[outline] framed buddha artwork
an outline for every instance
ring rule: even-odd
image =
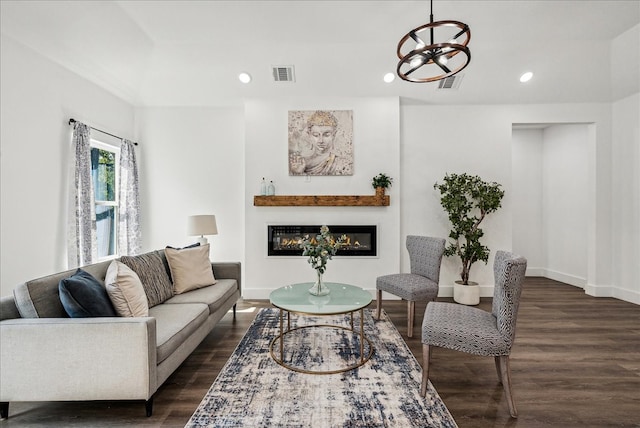
[[[317,110],[313,111],[288,111],[288,163],[290,176],[302,175],[327,176],[353,175],[353,110]]]

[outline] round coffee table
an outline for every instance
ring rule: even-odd
[[[270,295],[270,301],[272,305],[280,309],[279,318],[279,335],[272,340],[270,346],[270,353],[274,361],[286,368],[298,372],[312,374],[334,374],[348,371],[361,366],[370,359],[374,352],[373,343],[364,335],[364,308],[369,305],[372,300],[371,294],[362,288],[347,284],[326,282],[325,285],[331,290],[327,296],[313,296],[308,291],[314,283],[309,282],[289,285],[274,290]],[[284,361],[284,339],[286,335],[297,330],[307,329],[310,328],[332,328],[349,330],[360,337],[360,352],[358,361],[345,367],[329,370],[309,370],[294,366]],[[326,316],[333,315],[350,314],[350,328],[329,324],[311,325],[291,328],[291,313],[303,315]],[[360,320],[360,331],[356,332],[354,328],[354,312],[358,311]],[[275,343],[279,341],[279,358],[274,351]],[[287,326],[284,330],[284,312],[287,312]],[[368,351],[365,355],[364,342],[368,343]]]

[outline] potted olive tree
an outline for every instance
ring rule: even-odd
[[[462,263],[460,274],[462,278],[454,284],[454,300],[459,303],[474,305],[479,303],[480,292],[478,284],[469,280],[470,270],[473,264],[478,261],[488,262],[489,248],[481,244],[480,239],[484,234],[479,226],[487,214],[494,212],[501,207],[501,201],[504,195],[501,185],[495,182],[485,182],[478,176],[473,176],[466,174],[446,174],[442,182],[434,184],[434,188],[440,192],[441,197],[440,202],[447,214],[452,227],[449,236],[450,240],[444,252],[444,256],[458,256]]]
[[[372,178],[372,186],[376,191],[376,196],[384,196],[385,192],[385,189],[391,186],[393,179],[385,174],[381,173],[376,176]]]

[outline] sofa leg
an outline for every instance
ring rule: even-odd
[[[236,317],[236,310],[237,304],[234,304],[233,307],[233,318],[235,321]]]
[[[153,406],[153,396],[151,397],[145,401],[145,405],[146,415],[147,417],[151,417],[152,416]]]
[[[0,402],[0,419],[7,419],[8,417],[9,402]]]

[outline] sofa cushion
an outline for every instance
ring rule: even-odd
[[[105,287],[108,295],[118,315],[125,317],[147,317],[149,312],[148,301],[141,281],[136,273],[124,263],[114,260],[107,271],[105,279]]]
[[[208,309],[206,305],[202,303],[198,304],[193,303],[189,304],[164,304],[155,306],[149,310],[149,316],[156,318],[157,358],[157,364],[159,364],[169,356],[191,335],[205,322],[208,316]]]
[[[165,248],[165,254],[170,270],[173,283],[174,294],[180,294],[192,290],[215,284],[216,281],[214,277],[211,263],[209,259],[209,244],[205,245],[181,249],[170,248],[170,247]]]
[[[146,294],[149,308],[161,303],[173,296],[173,287],[169,275],[168,266],[162,250],[147,253],[135,256],[121,256],[120,261],[132,269],[139,276]]]
[[[234,279],[219,279],[215,286],[202,288],[185,293],[176,295],[164,303],[169,304],[196,303],[204,303],[208,305],[209,309],[209,313],[213,313],[229,298],[238,291],[237,281]]]
[[[79,268],[75,274],[68,278],[62,279],[59,283],[59,287],[60,299],[65,310],[71,318],[102,317],[111,317],[117,315],[104,287],[90,274]]]

